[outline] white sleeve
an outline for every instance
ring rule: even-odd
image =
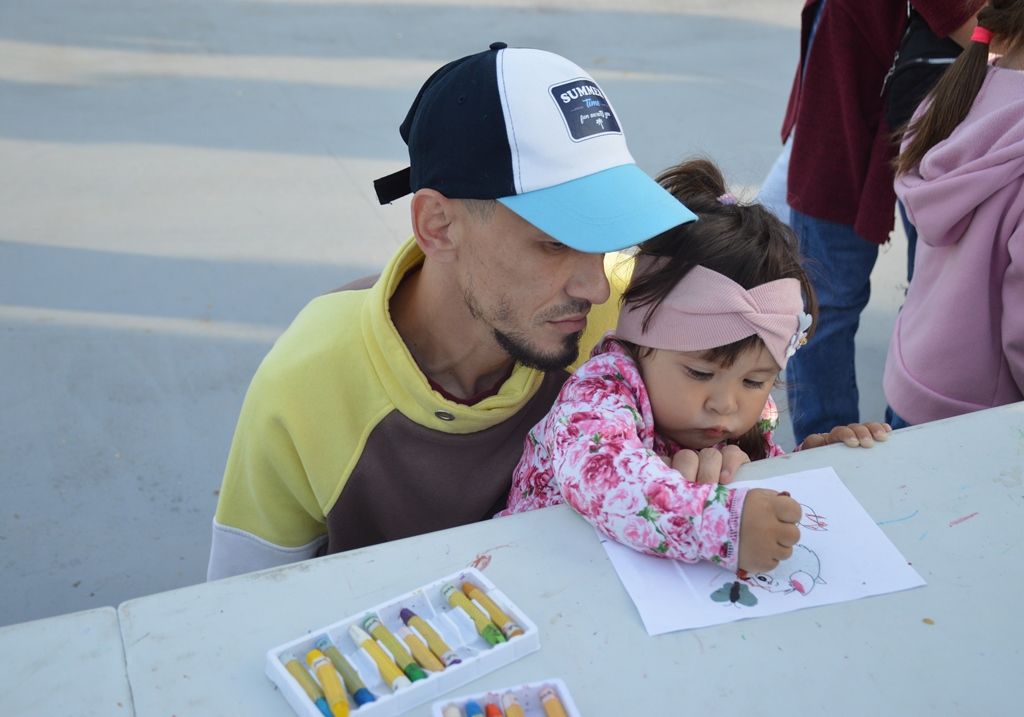
[[[215,519],[213,523],[211,548],[207,576],[208,581],[288,564],[315,557],[318,549],[327,539],[326,534],[305,545],[296,547],[284,547],[276,545],[245,531],[219,524]]]

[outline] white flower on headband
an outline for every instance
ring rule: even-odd
[[[798,329],[791,339],[786,352],[787,359],[793,356],[798,348],[807,343],[807,331],[810,327],[812,322],[811,316],[806,313],[802,313],[798,318]]]

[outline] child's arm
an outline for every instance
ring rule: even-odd
[[[555,481],[566,501],[603,534],[640,552],[692,562],[704,559],[734,570],[737,564],[737,544],[745,490],[686,481],[680,473],[669,466],[647,446],[652,445],[651,415],[637,392],[644,390],[635,366],[612,355],[605,366],[584,376],[574,376],[566,385],[549,419],[548,447]]]
[[[842,443],[850,447],[861,447],[868,448],[873,447],[876,441],[881,442],[886,441],[892,429],[890,425],[886,423],[871,422],[866,424],[858,423],[835,427],[828,434],[812,434],[806,437],[797,450],[804,450],[837,443]]]

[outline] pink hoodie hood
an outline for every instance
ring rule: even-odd
[[[896,179],[895,188],[919,234],[914,277],[896,324],[887,359],[883,385],[888,402],[901,417],[914,424],[1023,400],[1024,376],[1024,72],[992,66],[969,114],[947,139],[930,149],[916,169]]]
[[[969,115],[951,136],[928,152],[917,169],[897,179],[896,190],[920,236],[920,240],[932,246],[944,246],[960,241],[976,211],[989,200],[996,191],[1019,182],[1024,173],[1024,72],[990,67],[987,79]]]

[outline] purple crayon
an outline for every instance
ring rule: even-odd
[[[424,620],[407,608],[403,608],[400,612],[400,617],[406,625],[416,630],[425,640],[429,648],[443,663],[447,667],[460,663],[461,659],[457,655],[444,641],[440,635]]]

